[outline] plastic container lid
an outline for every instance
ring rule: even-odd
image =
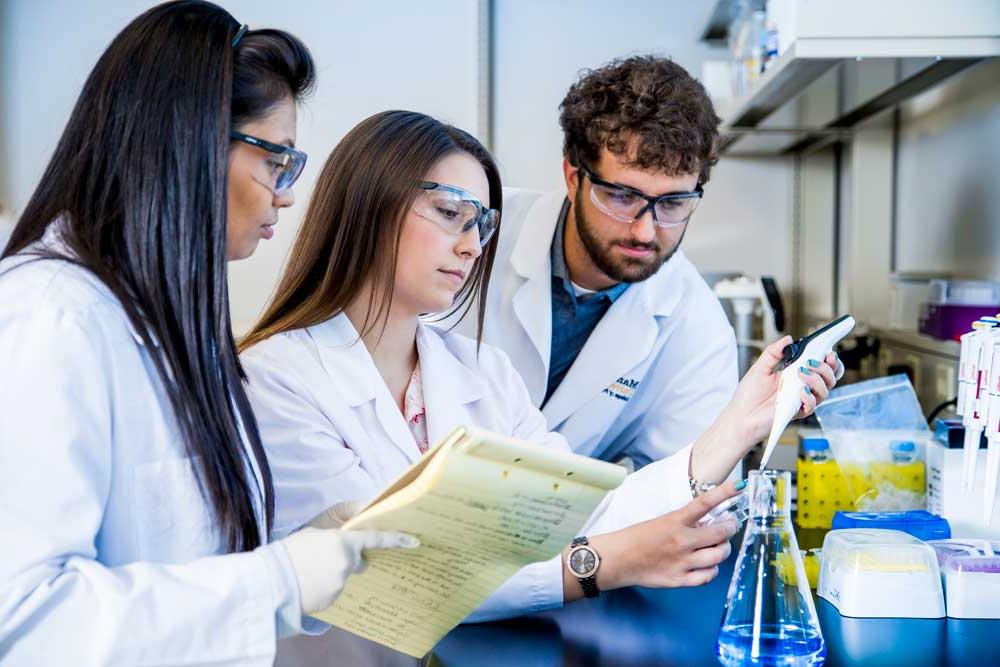
[[[913,510],[909,511],[861,512],[835,512],[832,523],[832,530],[857,528],[898,530],[922,540],[946,539],[951,537],[951,530],[948,521],[944,518],[923,510]]]
[[[996,555],[1000,543],[982,539],[952,539],[933,541],[929,543],[936,553],[946,594],[947,615],[956,618],[1000,619],[1000,556]]]
[[[829,450],[830,447],[829,442],[826,438],[801,438],[801,444],[803,451],[822,451]]]
[[[932,302],[968,305],[987,305],[1000,303],[1000,283],[988,281],[955,280],[933,279],[930,284],[931,290],[930,297]]]
[[[937,554],[939,565],[943,571],[948,570],[959,572],[977,572],[1000,573],[1000,543],[973,539],[946,539],[929,542]]]
[[[1000,557],[996,556],[988,557],[965,555],[967,556],[956,556],[947,560],[944,569],[956,572],[972,572],[981,573],[1000,574]]]
[[[949,560],[955,557],[979,556],[979,550],[972,546],[962,543],[949,540],[936,540],[928,543],[935,549],[939,565],[943,570]]]
[[[852,571],[898,572],[933,572],[938,575],[936,553],[922,541],[908,534],[894,530],[872,529],[841,529],[828,532],[822,547],[822,565],[835,570],[845,568]]]
[[[817,595],[834,605],[842,616],[866,618],[942,618],[946,615],[943,588],[936,552],[928,544],[906,533],[895,530],[869,529],[842,529],[830,531],[824,538]]]
[[[961,418],[947,419],[939,417],[935,419],[934,426],[935,439],[943,444],[950,449],[962,449],[964,446],[964,437],[965,429]],[[988,445],[985,433],[980,436],[980,449],[986,449]]]

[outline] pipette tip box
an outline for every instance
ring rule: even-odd
[[[967,540],[955,539],[929,542],[936,551],[945,592],[947,616],[952,618],[971,619],[1000,619],[1000,543],[983,540]]]
[[[924,510],[910,510],[906,511],[861,512],[836,512],[832,522],[832,529],[865,528],[873,528],[902,531],[921,540],[946,539],[952,537],[951,529],[948,520]]]
[[[817,594],[832,604],[842,616],[866,618],[945,618],[945,606],[937,555],[931,546],[917,538],[898,530],[872,529],[843,529],[830,531],[824,540]]]

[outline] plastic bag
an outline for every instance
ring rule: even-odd
[[[858,510],[871,511],[923,509],[925,505],[926,475],[924,460],[926,444],[932,435],[907,375],[895,375],[836,388],[816,410],[816,415],[846,481],[847,488]]]

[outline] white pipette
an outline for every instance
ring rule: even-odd
[[[782,361],[775,367],[775,371],[781,370],[775,405],[775,414],[770,434],[765,447],[760,466],[761,471],[765,468],[782,433],[801,408],[804,383],[799,373],[800,360],[814,359],[822,362],[838,342],[854,329],[855,319],[849,315],[845,315],[831,322],[810,335],[797,340],[785,348]]]
[[[960,336],[960,350],[956,412],[962,419],[964,430],[962,473],[961,487],[965,490],[967,483],[967,474],[969,451],[968,429],[971,425],[972,416],[969,398],[974,392],[973,386],[976,381],[976,374],[978,366],[978,336],[980,331],[977,327]]]
[[[973,331],[961,337],[963,347],[968,347],[964,368],[960,368],[961,380],[966,385],[964,394],[963,423],[965,430],[963,446],[962,486],[967,492],[973,488],[975,477],[975,464],[984,424],[982,418],[982,394],[986,387],[984,353],[990,331],[997,322],[989,320],[994,318],[985,318],[972,324]]]
[[[986,419],[985,429],[988,444],[984,485],[984,525],[991,525],[997,490],[997,484],[1000,477],[1000,329],[993,329],[992,334],[992,347],[985,393],[988,401],[988,413]]]
[[[964,418],[966,405],[966,397],[968,393],[968,389],[973,380],[973,372],[970,367],[969,362],[972,346],[972,339],[978,331],[974,329],[960,336],[960,353],[957,383],[957,392],[956,411],[957,415]]]

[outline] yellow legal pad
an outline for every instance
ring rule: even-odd
[[[620,484],[626,476],[625,468],[579,455],[553,450],[478,429],[459,428],[437,445],[343,528],[403,531],[419,538],[422,545],[416,549],[368,551],[368,569],[350,577],[343,593],[329,609],[314,615],[326,622],[412,656],[421,657],[524,565],[553,558],[572,540],[607,492]]]

